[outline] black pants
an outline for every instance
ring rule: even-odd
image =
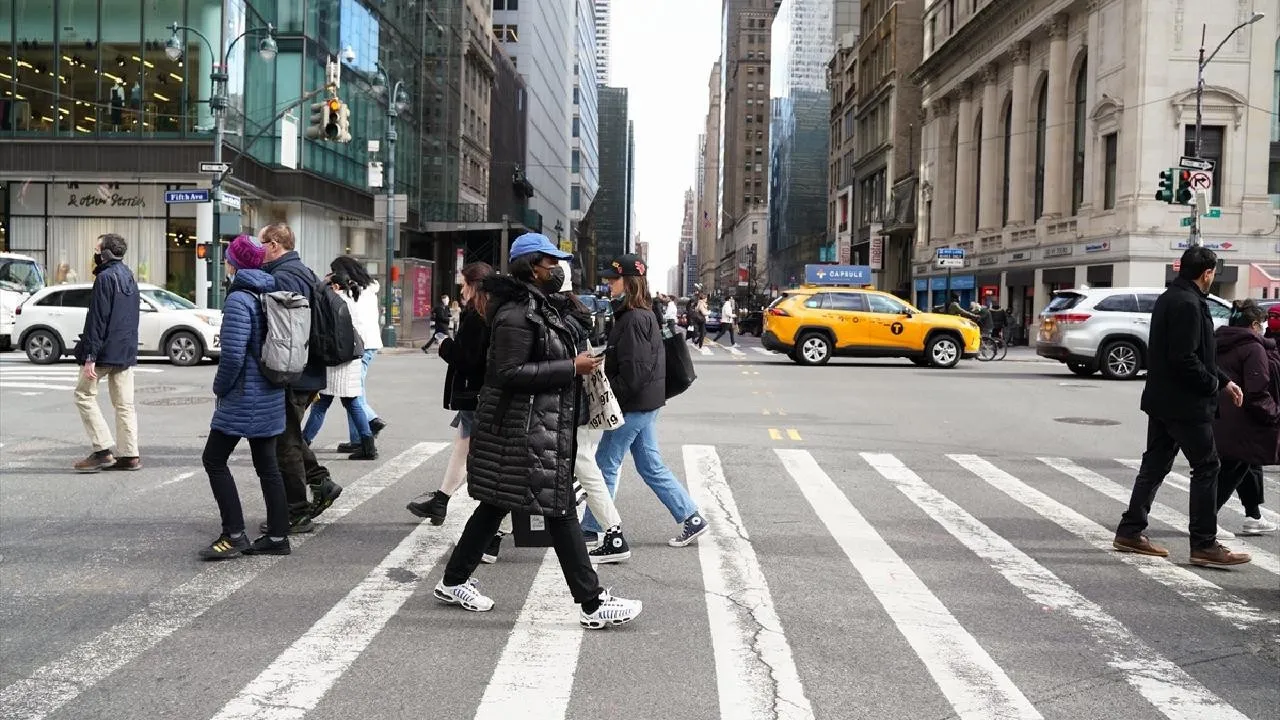
[[[276,455],[283,480],[290,514],[295,516],[305,513],[310,506],[306,484],[319,485],[330,479],[329,471],[319,463],[304,438],[302,429],[305,415],[316,393],[289,389],[286,393],[285,431],[279,438],[276,448]]]
[[[1261,466],[1223,457],[1217,492],[1217,506],[1219,510],[1230,498],[1233,492],[1238,495],[1248,517],[1260,520],[1260,507],[1263,502],[1264,475]]]
[[[734,333],[734,328],[732,323],[727,323],[722,321],[721,327],[713,341],[718,342],[725,332],[728,332],[731,345],[735,344]]]
[[[227,462],[241,438],[211,428],[201,459],[209,478],[211,488],[220,510],[223,533],[230,534],[244,532],[245,524],[242,508],[234,479]],[[269,536],[284,537],[289,534],[289,514],[285,491],[277,461],[277,437],[248,439],[254,467],[259,479],[266,506]]]
[[[573,513],[563,517],[546,517],[546,526],[552,538],[553,546],[575,603],[582,604],[595,600],[602,592],[597,575],[590,561],[577,516]],[[502,520],[508,514],[507,510],[481,502],[470,517],[445,569],[444,585],[454,586],[466,583],[480,563],[484,550],[498,530]]]
[[[1116,534],[1125,537],[1137,537],[1147,529],[1149,512],[1159,488],[1170,471],[1180,448],[1191,466],[1190,481],[1189,525],[1190,545],[1192,550],[1212,548],[1216,545],[1218,478],[1221,466],[1216,450],[1211,422],[1193,423],[1163,420],[1149,417],[1147,444],[1135,482],[1128,509],[1124,513]]]
[[[699,348],[703,347],[706,337],[706,331],[705,320],[692,323],[694,340]]]

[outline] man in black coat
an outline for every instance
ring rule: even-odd
[[[302,428],[307,409],[326,385],[325,365],[313,356],[308,361],[300,378],[287,388],[285,393],[286,411],[285,430],[277,442],[277,459],[284,481],[290,509],[290,525],[292,534],[310,532],[313,528],[311,520],[326,510],[342,494],[342,487],[333,481],[327,468],[319,464],[303,435]],[[295,249],[297,240],[287,223],[274,223],[262,229],[258,235],[266,250],[265,262],[262,268],[276,280],[277,290],[294,292],[310,299],[319,280],[311,269],[303,263]],[[307,491],[309,485],[314,499],[309,502]]]
[[[1244,401],[1241,389],[1217,367],[1214,326],[1205,298],[1216,276],[1217,256],[1202,246],[1192,246],[1184,252],[1178,277],[1158,299],[1152,313],[1147,357],[1148,373],[1140,408],[1149,415],[1147,444],[1128,507],[1117,530],[1113,545],[1117,551],[1162,557],[1168,556],[1168,550],[1151,542],[1144,534],[1154,499],[1180,448],[1190,465],[1190,562],[1199,565],[1227,566],[1250,562],[1250,555],[1232,552],[1217,541],[1217,480],[1221,465],[1214,441],[1213,422],[1217,412],[1219,392],[1226,390],[1237,407]]]
[[[127,249],[127,242],[118,234],[104,234],[97,239],[94,255],[94,284],[82,335],[74,350],[75,357],[83,366],[75,391],[76,407],[93,446],[93,453],[73,466],[77,472],[91,473],[103,470],[137,470],[141,468],[137,439],[137,423],[135,410],[133,368],[137,363],[139,340],[140,299],[137,284],[132,272],[122,261]],[[98,405],[98,381],[104,377],[108,380],[110,396],[115,413],[118,445],[113,455],[111,432]]]

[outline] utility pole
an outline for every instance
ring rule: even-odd
[[[393,303],[394,299],[393,280],[395,241],[398,219],[395,207],[395,151],[398,135],[395,124],[399,114],[408,108],[409,100],[403,81],[396,81],[393,86],[384,67],[379,63],[375,63],[377,73],[372,84],[375,91],[386,91],[386,115],[387,123],[386,136],[387,152],[384,163],[384,185],[386,200],[384,317],[383,346],[394,347],[397,341],[397,331],[393,323]]]

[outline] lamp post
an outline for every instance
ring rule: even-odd
[[[192,33],[202,39],[209,51],[209,57],[221,61],[210,68],[211,94],[208,102],[214,118],[214,135],[213,162],[220,165],[222,161],[225,111],[228,106],[227,89],[229,56],[237,42],[248,35],[265,32],[265,36],[259,41],[258,52],[263,61],[272,62],[278,54],[278,47],[274,38],[275,28],[269,22],[265,28],[250,28],[232,40],[228,45],[224,54],[215,54],[212,44],[206,36],[197,29],[174,22],[171,26],[172,34],[165,47],[166,56],[175,62],[185,53],[186,44],[179,35],[179,31]],[[220,170],[213,176],[210,193],[214,237],[213,248],[213,274],[210,304],[214,309],[221,308],[222,278],[222,256],[220,218],[220,209],[222,197],[221,187],[225,172]]]
[[[1207,31],[1207,25],[1202,25],[1202,39],[1199,52],[1196,93],[1196,113],[1194,139],[1194,153],[1198,159],[1201,155],[1203,144],[1202,128],[1204,79],[1204,71],[1207,64],[1213,60],[1224,45],[1238,31],[1263,19],[1266,15],[1261,12],[1255,12],[1251,18],[1233,28],[1206,58],[1205,47]],[[1190,246],[1202,245],[1199,211],[1193,208],[1191,229]]]
[[[386,93],[387,123],[385,140],[387,149],[384,165],[384,186],[386,197],[385,261],[386,265],[385,272],[383,346],[394,347],[397,341],[397,333],[393,321],[392,307],[394,295],[393,291],[392,268],[394,261],[394,241],[397,222],[395,208],[394,168],[397,137],[396,122],[399,114],[409,107],[409,98],[402,81],[396,81],[393,86],[385,69],[380,62],[375,64],[377,71],[372,83],[375,93]]]

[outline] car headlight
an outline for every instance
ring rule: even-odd
[[[219,327],[221,322],[221,316],[212,314],[198,313],[195,316],[207,324],[214,327]]]

